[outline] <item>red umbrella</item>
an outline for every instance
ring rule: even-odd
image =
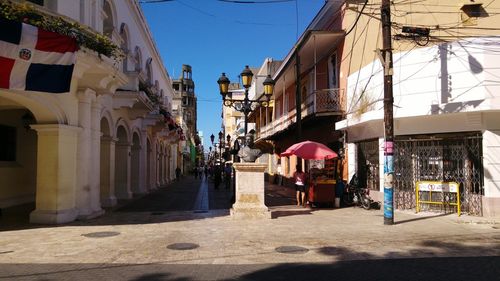
[[[312,159],[320,160],[321,159],[330,159],[338,157],[338,154],[323,144],[311,141],[306,141],[298,143],[291,146],[284,152],[279,155],[282,156],[286,156],[295,155],[299,157],[307,160]]]

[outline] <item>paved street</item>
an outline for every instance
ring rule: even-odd
[[[497,280],[500,275],[500,220],[425,213],[395,212],[396,225],[384,227],[382,212],[378,210],[367,211],[358,208],[326,209],[301,208],[294,206],[293,191],[287,188],[273,185],[266,185],[266,203],[271,209],[273,219],[259,220],[237,220],[230,217],[228,209],[231,193],[224,189],[214,190],[213,183],[185,176],[181,181],[162,188],[151,194],[126,202],[97,219],[89,221],[79,221],[59,226],[46,226],[28,225],[22,219],[16,220],[14,211],[5,210],[1,219],[0,244],[0,280],[285,280]]]

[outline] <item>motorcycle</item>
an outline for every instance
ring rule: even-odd
[[[350,182],[346,187],[343,194],[342,199],[344,205],[349,206],[359,206],[367,210],[370,209],[373,202],[369,195],[369,189],[360,187],[358,181],[357,176],[353,175]]]

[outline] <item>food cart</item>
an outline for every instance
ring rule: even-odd
[[[328,160],[309,160],[309,178],[308,199],[310,206],[314,207],[322,205],[333,205],[335,200],[336,177],[340,173],[337,159],[332,159]]]
[[[340,172],[340,167],[337,153],[332,150],[323,144],[311,141],[304,141],[293,145],[286,149],[287,150],[279,155],[284,156],[288,156],[295,155],[307,161],[306,162],[309,178],[308,199],[310,206],[324,205],[329,204],[333,205],[335,200],[335,194],[336,180],[337,176]]]

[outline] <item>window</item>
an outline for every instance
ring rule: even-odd
[[[137,45],[135,48],[135,70],[139,72],[141,71],[142,67],[141,68],[142,62],[142,55],[139,47]]]
[[[120,30],[120,34],[122,38],[122,41],[121,48],[125,55],[124,59],[123,60],[123,71],[125,72],[127,71],[128,63],[129,44],[128,33],[127,28],[125,23],[122,23]]]
[[[338,55],[334,54],[330,57],[329,64],[329,73],[328,77],[329,81],[329,85],[328,85],[330,89],[334,89],[338,88],[338,73],[337,56]]]
[[[175,91],[179,91],[179,84],[173,84],[173,88]]]
[[[112,9],[109,2],[108,1],[104,1],[103,6],[104,17],[103,26],[103,34],[109,38],[112,38],[112,34],[114,30],[114,21],[113,16]]]
[[[305,86],[302,87],[301,96],[301,103],[307,106],[307,87]]]
[[[0,125],[0,161],[16,161],[16,128],[10,126]]]

